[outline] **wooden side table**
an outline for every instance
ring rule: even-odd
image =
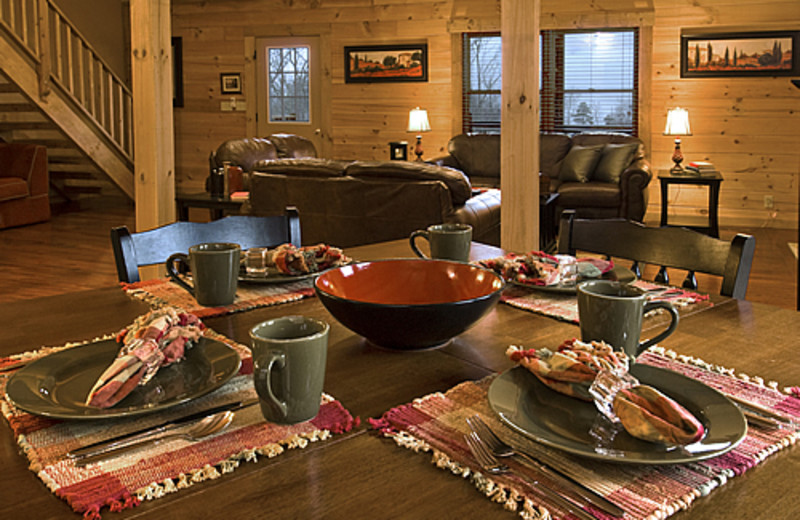
[[[214,196],[206,192],[199,192],[197,193],[177,193],[175,198],[177,207],[178,220],[183,221],[189,221],[189,207],[202,208],[209,208],[212,220],[217,220],[223,217],[225,212],[238,213],[244,201],[231,199],[230,196]]]
[[[674,174],[669,171],[660,171],[658,175],[661,191],[661,226],[668,226],[668,197],[669,187],[671,184],[700,185],[708,187],[708,202],[709,222],[709,226],[684,226],[707,234],[715,238],[719,238],[719,231],[718,210],[720,186],[723,178],[719,172],[712,175],[707,175],[701,176],[686,174]]]

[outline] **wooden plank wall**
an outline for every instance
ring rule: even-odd
[[[464,30],[500,30],[500,0],[217,0],[172,0],[173,35],[183,37],[184,107],[175,110],[177,188],[199,190],[208,171],[208,154],[226,139],[245,136],[252,123],[247,112],[220,112],[219,73],[248,71],[250,58],[245,56],[245,37],[321,34],[329,50],[323,58],[331,125],[331,157],[343,159],[388,159],[388,142],[414,139],[405,130],[408,110],[418,105],[428,110],[432,131],[423,136],[426,159],[444,153],[448,139],[459,131],[457,68],[459,54],[457,32]],[[694,135],[682,140],[686,160],[711,160],[724,173],[720,213],[722,225],[797,228],[800,146],[800,92],[785,78],[681,79],[679,75],[679,43],[682,28],[734,29],[739,30],[800,29],[800,1],[788,0],[542,0],[542,28],[570,28],[643,25],[645,38],[653,40],[643,42],[643,92],[641,128],[654,170],[671,166],[672,139],[662,135],[667,109],[681,105],[689,110]],[[342,47],[354,45],[427,42],[429,53],[429,81],[424,83],[345,84]],[[671,213],[692,221],[704,218],[706,192],[683,187],[671,196]],[[657,221],[660,210],[659,182],[653,181],[647,220]],[[763,198],[773,194],[776,210],[765,211]],[[252,78],[244,75],[245,89]],[[254,107],[255,99],[245,100]]]

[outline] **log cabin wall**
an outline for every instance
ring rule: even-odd
[[[183,38],[184,107],[175,110],[177,189],[201,190],[208,168],[208,153],[226,139],[252,135],[255,124],[248,112],[221,112],[220,72],[242,72],[245,95],[237,97],[255,106],[252,52],[248,41],[261,36],[320,35],[322,39],[325,115],[328,128],[326,157],[344,159],[387,159],[390,141],[407,140],[412,145],[414,136],[405,133],[408,111],[416,105],[428,109],[432,131],[423,136],[426,159],[444,153],[448,139],[460,131],[459,32],[499,30],[501,0],[214,0],[172,0],[173,34]],[[800,2],[789,0],[611,0],[596,3],[579,0],[543,0],[541,28],[572,28],[641,26],[642,32],[640,130],[655,171],[671,166],[672,138],[662,135],[667,109],[677,106],[688,108],[694,135],[682,139],[685,159],[714,161],[725,177],[721,195],[720,218],[723,226],[797,227],[800,154],[800,91],[791,86],[787,77],[680,79],[679,50],[681,29],[736,30],[800,29]],[[343,46],[422,42],[428,45],[429,81],[414,83],[345,83]],[[706,217],[706,191],[683,186],[671,194],[670,211],[688,223]],[[660,210],[659,184],[653,179],[647,221],[657,222]],[[774,196],[775,209],[764,209],[764,195]]]

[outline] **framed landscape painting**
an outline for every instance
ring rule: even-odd
[[[779,76],[798,75],[800,70],[798,57],[799,31],[770,31],[768,32],[753,32],[714,34],[685,34],[681,36],[681,77],[726,77],[749,76]]]
[[[397,45],[350,46],[344,48],[345,64],[345,83],[428,81],[427,44],[399,44]]]

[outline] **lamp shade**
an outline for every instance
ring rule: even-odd
[[[676,136],[691,135],[691,131],[689,122],[688,111],[685,109],[679,108],[675,108],[668,111],[666,127],[664,133],[664,135]]]
[[[431,130],[430,124],[429,123],[427,111],[416,107],[410,111],[407,132],[427,132]]]

